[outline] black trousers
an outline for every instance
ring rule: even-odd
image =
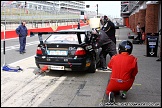
[[[114,44],[109,43],[109,44],[104,45],[103,44],[102,49],[99,56],[100,58],[100,65],[102,68],[106,68],[107,66],[106,59],[108,53],[110,55],[110,59],[113,55],[117,54],[116,47],[117,46],[113,43]]]
[[[138,41],[139,39],[141,44],[142,42],[142,36],[141,32],[137,32],[138,36],[137,37]]]

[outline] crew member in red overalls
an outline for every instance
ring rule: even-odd
[[[107,86],[106,91],[107,96],[109,96],[109,102],[115,102],[115,98],[113,97],[117,94],[120,94],[121,98],[126,98],[126,93],[131,87],[135,79],[135,77],[138,71],[137,62],[137,58],[132,55],[131,55],[133,47],[132,43],[130,41],[126,40],[125,40],[120,43],[118,48],[119,54],[117,54],[113,56],[108,64],[108,66],[111,70],[112,68],[112,72],[110,76],[110,79]]]

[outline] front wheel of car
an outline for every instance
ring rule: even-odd
[[[91,64],[88,70],[89,73],[95,73],[96,71],[96,61],[94,56],[92,59],[92,60]]]

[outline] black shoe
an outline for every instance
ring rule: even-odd
[[[115,101],[115,97],[113,92],[109,92],[109,101],[110,103],[114,103]]]
[[[108,71],[108,69],[107,68],[103,68],[103,71]]]
[[[20,54],[23,54],[23,52],[20,52]]]
[[[24,50],[23,53],[26,53]]]
[[[98,68],[98,70],[103,70],[103,68]]]
[[[99,68],[99,70],[107,71],[109,69],[105,68]]]

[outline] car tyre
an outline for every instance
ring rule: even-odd
[[[134,36],[130,35],[132,36],[128,36],[128,39],[134,39]]]
[[[96,71],[96,61],[94,56],[93,56],[91,64],[88,70],[89,73],[95,73]]]

